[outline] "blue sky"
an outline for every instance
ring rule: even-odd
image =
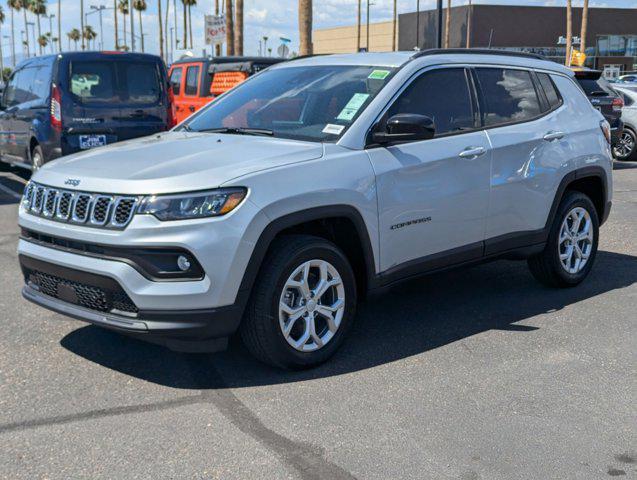
[[[258,52],[260,38],[265,35],[270,38],[269,46],[277,47],[279,37],[284,36],[292,39],[292,51],[298,50],[298,21],[296,0],[244,0],[245,10],[245,54],[254,54]],[[314,28],[353,24],[356,18],[357,0],[314,0]],[[146,0],[150,8],[143,15],[147,51],[158,52],[158,35],[157,0]],[[198,55],[204,47],[203,30],[203,15],[214,10],[214,0],[198,0],[198,5],[193,11],[193,32],[195,46],[194,50]],[[62,26],[64,42],[66,47],[66,32],[80,24],[80,0],[60,0],[62,4]],[[474,0],[474,4],[499,4],[564,6],[567,0]],[[370,22],[382,21],[391,19],[393,0],[373,0],[370,16]],[[114,39],[112,9],[104,12],[103,22],[104,30],[104,47],[108,49],[112,48]],[[637,0],[590,0],[591,7],[612,7],[635,8]],[[416,0],[399,0],[399,13],[415,12]],[[85,10],[89,12],[89,6],[103,4],[110,8],[114,0],[84,0]],[[3,26],[2,35],[10,35],[10,19],[5,0],[0,0],[7,17]],[[98,14],[93,14],[87,18],[99,34]],[[436,0],[420,0],[421,9],[433,8]],[[16,35],[20,35],[20,30],[24,29],[22,15],[16,17]],[[57,13],[57,0],[48,0],[50,13]],[[178,30],[181,31],[181,0],[177,0],[178,14]],[[8,55],[8,45],[11,39],[3,38],[4,56]],[[467,0],[452,0],[452,6],[467,4]],[[173,7],[173,0],[162,0],[162,7],[165,11],[167,1],[171,2],[171,12]],[[573,0],[574,7],[582,6],[583,0]],[[43,19],[42,28],[48,31],[48,21]],[[138,21],[136,17],[136,31],[138,34]]]

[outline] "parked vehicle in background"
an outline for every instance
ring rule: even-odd
[[[635,73],[631,73],[623,75],[622,75],[618,77],[617,82],[618,83],[637,83],[637,74]]]
[[[612,145],[616,146],[622,136],[623,126],[622,118],[623,98],[603,76],[601,71],[588,69],[575,69],[575,77],[594,107],[602,113],[610,125],[612,136]]]
[[[624,124],[624,129],[618,142],[613,147],[613,151],[614,157],[618,160],[637,160],[637,89],[624,87],[619,84],[615,89],[623,96],[624,102],[624,106],[622,112],[622,120]]]
[[[36,169],[53,159],[79,151],[166,131],[174,125],[165,64],[158,56],[133,53],[105,52],[70,52],[30,59],[19,64],[10,78],[0,103],[0,159],[6,163]]]
[[[533,55],[460,49],[309,57],[277,65],[247,80],[167,133],[65,158],[37,171],[26,187],[18,218],[22,231],[18,249],[25,282],[23,296],[45,308],[179,350],[219,350],[237,330],[252,353],[264,362],[287,368],[308,368],[327,360],[340,347],[353,323],[358,300],[414,276],[499,258],[526,260],[537,280],[553,287],[575,287],[587,277],[595,261],[600,226],[609,217],[612,195],[612,165],[609,123],[591,105],[567,68]]]
[[[232,57],[185,58],[172,64],[169,71],[170,82],[174,99],[175,117],[178,124],[220,95],[224,93],[254,74],[274,64],[284,61],[284,59],[272,57]]]

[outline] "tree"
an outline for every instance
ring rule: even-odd
[[[313,53],[312,36],[312,0],[298,0],[299,18],[300,51],[300,55],[310,55]]]
[[[147,10],[147,5],[145,0],[133,0],[133,8],[138,12],[139,18],[141,44],[142,54],[145,50],[144,45],[143,22],[142,17],[142,12]],[[160,23],[161,25],[161,18]]]
[[[6,84],[11,76],[13,69],[12,69],[8,67],[4,67],[1,73],[1,80]]]
[[[37,40],[38,44],[40,48],[40,51],[42,51],[42,49],[45,49],[49,42],[49,37],[46,35],[40,35]]]
[[[29,0],[28,6],[28,10],[36,16],[37,20],[38,36],[39,54],[42,55],[43,51],[43,47],[42,43],[39,39],[42,37],[41,28],[41,23],[40,19],[41,15],[46,15],[47,11],[46,6],[46,0]]]
[[[119,43],[118,22],[118,7],[117,0],[113,0],[114,25],[114,47],[115,51],[119,51]]]
[[[581,52],[585,54],[586,46],[586,42],[588,23],[588,14],[589,0],[584,0],[582,16],[581,31],[580,38],[581,36],[581,41],[580,48]]]
[[[11,31],[12,53],[12,62],[14,69],[16,65],[16,58],[15,39],[14,16],[14,11],[19,11],[21,7],[20,0],[7,0],[7,4],[11,14],[11,27],[12,33]]]
[[[572,39],[572,0],[567,0],[567,30],[566,37],[567,35],[566,42],[566,54],[565,65],[570,66],[571,61]]]
[[[226,55],[230,56],[234,54],[234,34],[233,11],[232,0],[225,0],[225,12],[226,34]]]
[[[396,41],[397,33],[397,0],[394,0],[393,5],[393,26],[392,33],[392,51],[396,51],[397,49]]]
[[[183,35],[183,42],[184,48],[188,48],[188,36],[190,39],[190,48],[193,48],[192,18],[191,12],[191,8],[197,4],[197,0],[181,0],[183,5],[183,26],[184,30]]]
[[[361,18],[362,4],[362,0],[358,0],[357,21],[357,44],[356,51],[359,52],[361,47]]]
[[[123,42],[120,46],[120,50],[128,51],[127,42],[127,33],[126,26],[127,24],[126,17],[129,13],[129,4],[128,0],[119,0],[118,9],[121,14],[122,14],[123,18],[123,38],[124,36]]]
[[[72,30],[67,33],[67,35],[69,42],[69,50],[70,48],[70,41],[73,41],[75,45],[75,50],[79,49],[78,48],[78,41],[80,40],[81,36],[80,30],[76,29],[78,28],[73,28]]]
[[[84,37],[82,33],[83,31],[84,33],[84,18],[85,20],[84,13],[84,0],[80,0],[80,8],[81,26],[80,33],[82,50],[85,50],[85,46]]]
[[[450,42],[450,37],[451,15],[451,0],[447,0],[446,16],[445,23],[445,29],[444,48],[449,48]]]
[[[165,60],[164,53],[164,36],[162,20],[162,7],[161,0],[158,0],[158,11],[159,33],[159,37],[160,57]]]
[[[58,49],[61,54],[62,50],[62,42],[61,21],[61,0],[58,0],[57,19],[58,34],[57,39],[58,45]]]
[[[473,13],[472,0],[469,0],[468,6],[467,21],[466,43],[466,49],[470,48],[471,44],[471,26]]]
[[[244,0],[235,0],[235,19],[234,46],[234,51],[235,55],[242,56],[243,54],[244,40],[243,42],[244,19]]]
[[[30,51],[28,31],[27,12],[27,4],[28,0],[8,0],[8,3],[16,12],[22,10],[23,15],[24,29],[26,35],[26,39],[22,42],[26,49],[27,53],[27,57],[30,57]]]
[[[3,25],[5,21],[5,15],[3,7],[0,4],[0,71],[1,73],[4,69],[4,56],[2,48],[2,41],[1,41],[3,37],[1,30],[1,25]]]
[[[86,25],[84,28],[83,35],[83,37],[87,42],[90,49],[91,41],[95,42],[94,41],[98,35],[90,25]]]

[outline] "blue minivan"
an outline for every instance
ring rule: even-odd
[[[165,64],[160,57],[146,54],[111,52],[70,52],[28,59],[18,65],[7,83],[0,104],[0,159],[6,163],[35,170],[50,160],[69,154],[121,141],[145,136],[170,129],[173,125],[172,98],[168,83]]]

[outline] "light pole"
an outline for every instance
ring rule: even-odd
[[[133,0],[130,0],[129,3],[130,20],[131,42],[131,51],[135,53],[135,40],[134,15]]]
[[[35,52],[36,52],[36,48],[35,29],[35,23],[33,22],[28,22],[26,23],[27,27],[27,40],[28,38],[29,32],[28,34],[29,26],[31,27],[32,39],[32,44],[34,49],[34,57],[38,55]],[[30,53],[29,51],[29,55],[30,57]]]
[[[25,30],[21,30],[21,37],[22,41],[23,53],[25,52],[25,46],[26,48],[26,57],[28,58],[30,57],[30,53],[28,49],[28,32],[25,32]]]
[[[442,25],[443,11],[442,13],[443,7],[443,0],[438,0],[437,5],[437,47],[438,49],[442,48]],[[449,11],[447,14],[449,15]]]
[[[93,11],[89,13],[93,13],[97,12],[99,13],[100,31],[100,40],[99,44],[100,46],[100,50],[104,50],[103,43],[103,29],[102,12],[105,10],[109,10],[113,8],[107,8],[106,6],[102,5],[96,6],[91,4],[90,9]]]
[[[267,36],[263,36],[263,56],[266,56],[267,48],[267,42],[269,37]]]
[[[169,55],[171,65],[173,62],[173,58],[174,46],[173,39],[174,31],[174,27],[170,27],[170,53],[167,52],[167,55]]]
[[[369,42],[370,36],[370,6],[371,6],[375,5],[369,0],[367,0],[366,19],[366,48],[368,53],[370,50]]]
[[[50,14],[47,18],[46,14],[44,17],[49,19],[50,29],[49,28],[50,38],[50,45],[51,53],[54,53],[53,48],[53,35],[52,30],[53,32],[53,27],[52,20],[57,16],[54,14]]]

